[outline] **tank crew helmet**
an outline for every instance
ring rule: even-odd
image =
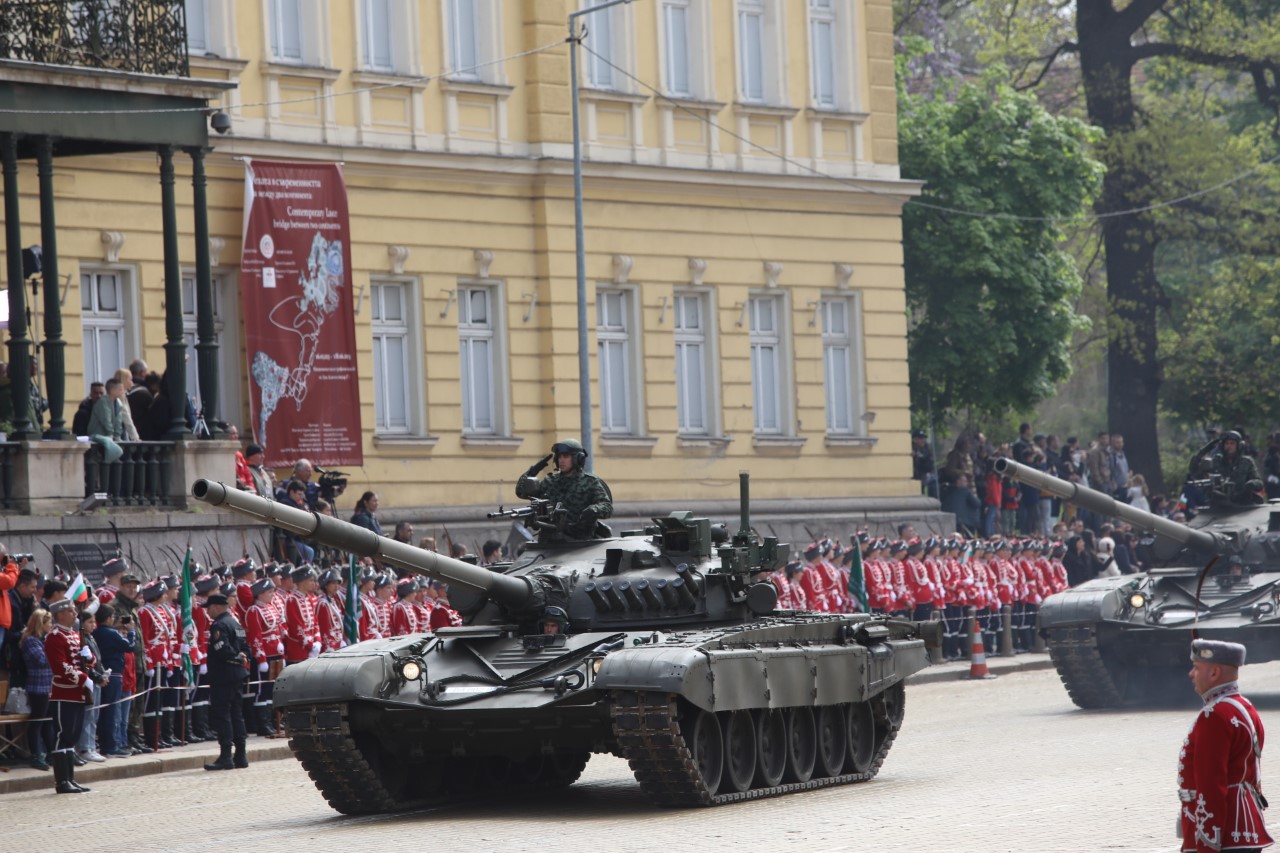
[[[399,598],[406,598],[417,592],[419,588],[416,580],[412,579],[407,579],[397,583],[397,594]]]
[[[555,622],[562,628],[566,627],[569,623],[569,619],[565,610],[558,606],[547,606],[544,610],[542,618],[542,622]]]
[[[1225,450],[1225,443],[1229,441],[1234,442],[1238,450],[1242,441],[1242,437],[1241,433],[1235,430],[1226,430],[1220,437],[1220,441],[1224,446]]]
[[[322,589],[331,583],[340,583],[342,579],[339,573],[332,569],[327,569],[320,575],[319,582]]]
[[[129,570],[129,565],[127,561],[124,557],[115,557],[104,562],[102,567],[104,578],[111,578],[123,574]]]
[[[162,579],[155,579],[146,584],[141,590],[144,601],[149,602],[157,601],[163,596],[167,589]]]
[[[244,558],[237,561],[231,565],[231,569],[232,577],[238,580],[244,578],[253,576],[256,572],[257,566],[252,558]]]
[[[551,451],[553,456],[568,455],[572,457],[574,469],[581,469],[585,464],[587,454],[581,442],[575,439],[564,439],[553,444]]]
[[[293,570],[290,574],[295,584],[304,582],[308,580],[315,579],[316,576],[313,568],[308,565],[303,565]]]
[[[211,575],[206,575],[199,578],[195,581],[195,588],[196,592],[203,595],[207,595],[217,588],[219,584],[219,579]]]
[[[251,592],[255,599],[264,594],[275,589],[275,584],[268,578],[262,578],[251,585]]]

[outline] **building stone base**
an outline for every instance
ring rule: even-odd
[[[80,506],[85,487],[85,474],[84,457],[91,445],[87,442],[69,441],[21,441],[22,451],[13,455],[15,509],[27,515],[59,514],[74,511]]]

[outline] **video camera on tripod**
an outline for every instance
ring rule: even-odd
[[[348,484],[348,474],[340,471],[322,469],[317,466],[313,469],[319,474],[318,484],[320,497],[332,504],[336,504],[336,498],[344,492]]]

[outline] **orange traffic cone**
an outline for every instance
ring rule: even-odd
[[[971,680],[992,679],[997,678],[988,669],[981,631],[975,615],[971,624],[971,664],[969,672],[966,678]]]

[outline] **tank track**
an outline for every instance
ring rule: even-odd
[[[622,757],[626,758],[644,793],[659,805],[681,807],[722,805],[838,785],[869,781],[877,774],[900,729],[900,721],[889,730],[878,747],[867,772],[811,779],[805,782],[785,783],[770,787],[752,788],[743,792],[717,794],[710,791],[704,783],[678,724],[677,695],[657,692],[625,691],[615,694],[611,709],[614,733],[619,743]]]
[[[290,738],[288,742],[294,754],[331,807],[343,814],[352,815],[371,814],[399,810],[418,805],[423,801],[409,801],[398,798],[384,785],[382,779],[357,745],[350,730],[347,704],[292,706],[285,713],[285,725]]]
[[[1119,707],[1124,704],[1124,696],[1104,662],[1097,644],[1096,631],[1088,625],[1049,629],[1047,633],[1048,650],[1061,680],[1074,703],[1081,708],[1091,710]]]

